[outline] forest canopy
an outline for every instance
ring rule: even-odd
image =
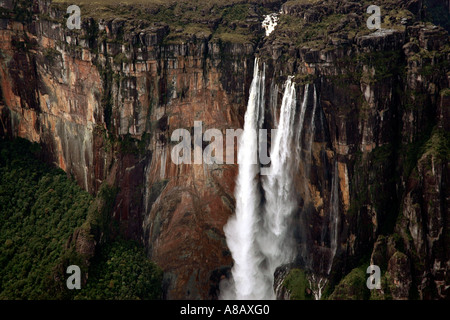
[[[76,264],[82,260],[70,244],[69,239],[89,221],[89,215],[98,209],[96,199],[78,186],[74,180],[68,178],[64,171],[50,166],[40,160],[41,151],[40,146],[19,138],[12,141],[0,140],[0,299],[83,299],[87,298],[98,299],[157,299],[161,297],[162,271],[146,257],[144,250],[139,244],[130,241],[109,239],[95,248],[95,254],[86,265],[84,271],[88,271],[89,277],[80,290],[69,291],[65,286],[66,279],[69,275],[63,274],[67,264]]]

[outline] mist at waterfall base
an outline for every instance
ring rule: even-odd
[[[220,299],[257,300],[276,299],[273,286],[275,270],[280,266],[292,262],[295,256],[295,246],[291,228],[292,217],[298,205],[293,184],[293,179],[301,153],[300,140],[302,135],[308,89],[308,84],[305,89],[305,96],[298,112],[295,85],[290,76],[286,81],[275,137],[272,137],[272,145],[270,154],[271,162],[268,175],[260,176],[261,168],[257,161],[259,137],[257,133],[262,127],[264,120],[264,106],[265,67],[260,71],[258,59],[256,60],[247,109],[245,116],[244,131],[240,140],[238,153],[239,167],[235,193],[236,201],[236,214],[230,218],[224,229],[228,245],[234,261],[231,279],[223,280],[220,285]]]

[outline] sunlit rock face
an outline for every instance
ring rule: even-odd
[[[391,15],[391,24],[380,31],[355,32],[365,26],[365,9],[359,3],[346,1],[292,1],[271,6],[271,12],[279,12],[278,18],[263,26],[264,15],[257,16],[251,8],[245,23],[255,34],[256,42],[232,40],[221,42],[186,34],[180,44],[165,41],[173,29],[165,23],[144,27],[119,19],[83,19],[83,28],[78,32],[69,31],[61,21],[64,12],[41,0],[29,7],[36,17],[27,22],[4,16],[0,21],[0,78],[1,84],[0,135],[18,136],[41,143],[48,155],[48,159],[74,177],[83,188],[95,194],[103,182],[120,187],[112,215],[124,236],[145,243],[148,254],[165,271],[164,292],[167,299],[214,299],[219,297],[219,282],[230,275],[233,259],[227,245],[223,228],[236,211],[235,188],[238,165],[174,164],[170,155],[176,143],[171,142],[172,133],[180,127],[193,132],[194,121],[203,121],[203,131],[214,128],[221,130],[224,136],[227,129],[243,128],[256,55],[265,65],[265,109],[263,128],[276,128],[279,122],[285,84],[289,76],[294,77],[298,116],[305,95],[311,95],[306,101],[299,155],[292,178],[296,206],[292,214],[292,236],[296,257],[277,272],[274,281],[278,297],[290,297],[281,282],[291,267],[306,269],[318,282],[323,278],[334,284],[356,267],[361,258],[368,256],[388,273],[395,289],[390,293],[395,299],[448,297],[448,206],[448,158],[442,156],[442,136],[436,129],[449,130],[448,63],[448,34],[441,28],[414,22],[421,6],[417,1],[400,1],[399,8],[411,11],[406,17]],[[301,33],[308,25],[295,25],[297,20],[316,27],[318,39],[310,40]],[[384,11],[396,9],[389,1],[379,1]],[[10,10],[14,8],[12,0],[0,2],[1,7]],[[204,149],[208,143],[195,141],[192,145]],[[317,103],[312,99],[316,89]]]
[[[127,35],[128,43],[121,44],[113,41],[122,25],[117,20],[96,22],[98,35],[85,36],[93,25],[84,25],[81,34],[72,33],[60,24],[44,19],[28,24],[3,19],[1,32],[2,50],[1,72],[3,101],[2,114],[8,134],[39,142],[47,149],[48,159],[74,177],[88,192],[95,193],[104,182],[119,186],[113,214],[125,236],[146,243],[150,257],[164,269],[167,279],[166,298],[207,298],[216,296],[215,287],[231,261],[223,235],[223,226],[234,210],[234,181],[237,165],[175,165],[171,159],[171,151],[175,143],[170,143],[172,132],[179,128],[191,130],[195,121],[203,121],[203,131],[213,128],[223,131],[224,138],[226,129],[240,128],[253,67],[254,46],[250,44],[222,44],[190,39],[185,43],[162,46],[162,41],[168,27],[156,27]],[[56,18],[63,13],[50,10],[46,12]],[[38,10],[45,11],[48,4],[42,1]]]

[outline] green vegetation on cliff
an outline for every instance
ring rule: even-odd
[[[61,170],[51,167],[39,160],[41,153],[40,146],[23,139],[11,141],[0,140],[0,299],[157,299],[161,297],[162,272],[155,264],[148,260],[142,247],[131,241],[113,240],[108,236],[110,227],[109,210],[114,202],[116,190],[104,185],[96,199],[84,191]],[[84,280],[80,291],[71,291],[66,288],[66,267],[73,264],[80,266]],[[102,243],[95,249],[95,241]]]
[[[113,243],[104,245],[99,248],[97,255],[92,262],[92,267],[89,273],[89,278],[85,288],[81,289],[79,294],[75,295],[75,299],[161,299],[161,293],[162,270],[146,258],[144,250],[134,243],[130,241],[119,241]]]
[[[445,129],[434,128],[433,132],[431,137],[425,145],[425,149],[424,156],[431,156],[439,162],[444,162],[444,163],[450,159],[450,133],[444,130]]]
[[[129,27],[134,30],[136,25],[144,28],[153,24],[159,25],[168,25],[169,33],[165,39],[166,44],[179,43],[191,39],[212,39],[218,41],[238,43],[255,43],[262,32],[260,25],[263,15],[271,12],[281,5],[281,0],[271,0],[262,2],[257,0],[231,0],[226,2],[217,0],[199,1],[186,0],[182,1],[171,0],[167,1],[155,0],[115,0],[111,1],[101,0],[94,1],[78,0],[73,1],[61,0],[54,0],[54,4],[64,9],[73,4],[80,5],[82,17],[91,17],[97,20],[102,19],[106,20],[121,19],[127,22],[124,26],[125,29]],[[128,23],[134,21],[134,25]]]
[[[284,280],[283,284],[290,293],[290,300],[313,300],[311,289],[309,288],[309,284],[306,273],[300,269],[292,269]]]
[[[329,298],[331,300],[367,300],[370,296],[370,292],[366,285],[367,276],[365,272],[365,266],[353,269],[350,273],[345,276],[335,288],[334,291]]]
[[[74,181],[68,179],[62,170],[49,167],[35,157],[39,152],[39,146],[18,138],[15,142],[0,141],[0,271],[0,299],[52,299],[50,287],[55,287],[53,276],[56,267],[66,251],[65,246],[69,237],[73,234],[74,230],[82,225],[87,216],[87,212],[92,199],[90,195],[79,188]]]

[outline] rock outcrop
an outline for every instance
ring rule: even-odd
[[[272,62],[269,74],[273,74],[276,82],[294,73],[300,88],[306,83],[314,84],[319,92],[321,108],[314,122],[314,138],[310,156],[306,154],[298,176],[300,203],[296,233],[299,246],[298,266],[330,279],[330,289],[336,285],[336,281],[356,267],[367,252],[373,252],[372,257],[383,256],[382,272],[390,276],[391,295],[383,298],[403,299],[416,297],[427,299],[448,297],[448,275],[449,251],[445,239],[448,228],[448,194],[445,186],[448,172],[448,114],[441,108],[448,109],[449,59],[449,40],[447,32],[439,27],[418,21],[422,13],[422,3],[415,1],[390,2],[382,1],[372,3],[381,7],[384,19],[380,30],[369,30],[366,25],[365,5],[345,1],[290,1],[283,5],[280,23],[275,33],[269,37],[258,52]],[[338,246],[334,253],[331,235],[332,225],[333,179],[338,179],[339,201],[333,207],[339,211]],[[380,251],[375,242],[385,236],[396,238],[396,246]],[[305,176],[309,178],[307,186],[302,188],[301,181]],[[330,276],[328,267],[331,262],[332,266]]]
[[[245,103],[252,72],[255,46],[250,43],[236,43],[213,41],[193,35],[182,41],[165,42],[171,28],[165,23],[154,23],[139,28],[137,20],[128,21],[118,18],[96,20],[84,18],[81,30],[69,30],[62,19],[65,11],[47,1],[35,1],[32,13],[25,7],[15,7],[12,1],[4,9],[16,10],[3,14],[1,35],[1,82],[3,103],[1,107],[4,134],[19,136],[41,143],[47,151],[48,159],[74,177],[89,192],[96,193],[104,181],[119,187],[113,214],[123,235],[147,244],[149,256],[164,269],[166,280],[166,298],[201,298],[216,297],[215,287],[224,271],[232,262],[224,240],[223,227],[234,208],[233,191],[237,165],[175,165],[171,159],[171,134],[178,128],[191,130],[197,120],[203,122],[203,129],[216,128],[223,131],[242,126]],[[26,21],[17,21],[14,14],[19,9],[28,14]],[[264,32],[257,19],[248,23],[257,27],[255,33]]]

